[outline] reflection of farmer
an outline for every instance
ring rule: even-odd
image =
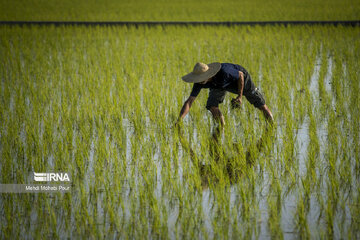
[[[233,106],[239,106],[242,102],[242,96],[244,95],[249,102],[262,111],[267,120],[273,121],[273,117],[271,112],[267,106],[263,97],[251,80],[250,74],[241,66],[236,64],[215,62],[210,64],[196,63],[192,72],[182,77],[185,82],[194,83],[191,94],[182,107],[178,121],[184,118],[189,111],[192,104],[202,88],[210,88],[209,95],[206,107],[212,113],[213,117],[224,125],[224,118],[218,107],[223,101],[227,90],[228,91],[238,95],[236,98],[232,99]]]

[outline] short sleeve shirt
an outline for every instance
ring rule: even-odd
[[[230,63],[221,63],[221,67],[219,71],[214,77],[212,81],[206,84],[194,83],[190,96],[196,97],[200,92],[202,88],[211,88],[227,90],[231,92],[237,92],[237,87],[238,89],[237,83],[240,77],[239,75],[239,71],[243,72],[244,74],[244,86],[248,85],[245,81],[249,78],[247,78],[248,73],[247,73],[246,69],[239,65]],[[245,91],[245,86],[244,89]]]

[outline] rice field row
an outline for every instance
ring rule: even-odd
[[[0,68],[0,183],[28,183],[33,172],[69,172],[71,176],[72,193],[0,194],[0,238],[39,238],[45,236],[53,238],[171,238],[207,239],[250,238],[344,238],[355,239],[360,237],[360,178],[359,68],[359,28],[307,26],[299,27],[175,27],[33,27],[4,27],[0,28],[0,50],[2,58]],[[230,108],[231,93],[220,107],[225,117],[226,126],[220,134],[209,112],[205,108],[208,91],[202,90],[180,128],[173,128],[181,107],[193,87],[183,82],[180,77],[191,71],[195,62],[209,63],[217,61],[238,63],[246,68],[263,94],[275,118],[274,126],[267,126],[262,115],[245,100],[241,109],[234,110]]]
[[[50,0],[46,1],[32,0],[0,0],[0,21],[65,21],[288,21],[292,20],[295,21],[306,20],[310,21],[343,20],[360,20],[360,6],[359,1],[353,0],[278,0],[274,1],[260,0],[225,0],[221,1],[211,0],[200,0],[196,1],[186,0],[174,0],[170,1],[162,0],[153,1],[139,0],[126,1],[110,0],[64,0],[60,1]]]

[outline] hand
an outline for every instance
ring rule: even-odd
[[[240,96],[236,97],[238,98],[234,98],[231,100],[231,104],[232,108],[240,108],[241,104],[242,104],[242,100]]]
[[[175,128],[179,128],[182,123],[182,119],[179,118],[175,123],[173,127]]]
[[[236,102],[237,100],[240,104],[241,106],[242,102],[242,96],[238,95],[236,99]]]

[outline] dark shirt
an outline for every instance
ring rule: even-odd
[[[233,93],[238,93],[238,81],[240,77],[239,75],[239,71],[243,72],[244,74],[244,87],[243,91],[244,93],[247,89],[249,84],[248,83],[248,73],[246,69],[241,66],[237,64],[227,63],[221,63],[221,67],[218,73],[213,77],[212,81],[205,84],[195,83],[194,84],[190,96],[196,97],[198,95],[202,88],[210,88],[221,89],[226,90]]]

